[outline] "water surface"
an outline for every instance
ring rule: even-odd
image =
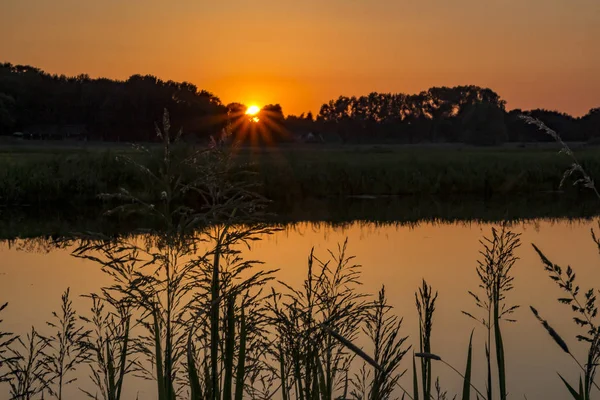
[[[306,274],[307,257],[312,247],[319,258],[327,258],[327,249],[334,249],[347,238],[350,252],[362,266],[363,292],[373,294],[385,283],[391,304],[404,320],[403,330],[411,345],[418,345],[418,319],[415,307],[414,292],[425,278],[439,293],[433,331],[432,350],[460,369],[464,369],[469,334],[474,327],[474,384],[484,390],[484,330],[460,311],[478,312],[467,291],[477,289],[478,281],[475,271],[481,247],[479,240],[490,232],[493,223],[427,222],[410,225],[353,222],[334,227],[325,223],[298,223],[253,244],[251,250],[244,252],[247,257],[265,262],[266,268],[278,268],[277,278],[291,285],[299,285]],[[560,351],[529,311],[529,305],[534,305],[567,342],[582,361],[586,349],[573,338],[579,331],[571,321],[572,314],[567,306],[558,304],[556,299],[563,294],[549,278],[530,243],[536,243],[554,263],[573,266],[583,289],[600,286],[599,251],[590,238],[590,229],[597,226],[594,220],[554,220],[536,219],[512,224],[512,229],[522,235],[523,246],[516,252],[520,259],[514,268],[515,290],[509,293],[509,302],[523,307],[515,313],[518,323],[503,325],[510,399],[566,399],[568,395],[555,372],[575,380],[578,372],[570,358]],[[111,281],[94,263],[72,257],[69,248],[57,249],[43,245],[43,240],[18,240],[0,244],[0,302],[9,301],[9,307],[3,315],[5,329],[25,335],[33,324],[43,333],[51,312],[58,308],[61,293],[68,287],[77,296],[96,292]],[[155,387],[154,383],[130,378],[126,383],[126,398],[154,398]],[[434,376],[439,376],[443,388],[453,394],[460,394],[462,386],[461,380],[441,364],[434,364]],[[82,367],[77,382],[69,388],[69,398],[80,398],[77,386],[88,387],[87,367]],[[91,307],[87,299],[74,296],[74,305],[81,314]],[[403,386],[411,387],[411,372],[402,379]],[[0,399],[7,399],[7,387],[2,387]],[[404,360],[404,368],[411,370],[410,357]]]

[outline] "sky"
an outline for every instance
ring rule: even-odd
[[[590,108],[600,106],[600,0],[226,0],[0,0],[0,62],[33,65],[51,73],[71,75],[86,73],[93,77],[124,79],[133,74],[151,74],[165,80],[188,81],[219,96],[224,103],[237,101],[250,105],[281,104],[285,114],[316,113],[322,104],[341,95],[361,95],[373,92],[416,93],[433,86],[476,85],[492,88],[506,100],[508,108],[546,108],[583,116]]]

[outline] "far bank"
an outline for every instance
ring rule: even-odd
[[[560,186],[564,173],[571,165],[571,159],[559,153],[556,146],[519,146],[484,148],[451,145],[413,146],[386,145],[342,146],[303,145],[268,148],[233,148],[232,162],[252,172],[244,178],[257,184],[262,195],[279,204],[291,204],[306,198],[378,197],[387,196],[424,195],[447,196],[466,195],[481,199],[562,191],[574,193],[580,190],[572,185],[577,176],[567,180]],[[97,201],[97,194],[116,192],[122,187],[139,190],[145,190],[136,171],[123,160],[123,156],[138,158],[142,163],[144,157],[125,146],[88,145],[84,148],[59,146],[24,146],[0,148],[0,205],[11,206],[89,203]],[[592,177],[600,177],[600,148],[580,146],[576,150],[579,161]]]

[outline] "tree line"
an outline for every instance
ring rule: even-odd
[[[340,97],[322,106],[318,118],[332,129],[336,129],[345,141],[362,141],[381,140],[406,143],[439,142],[461,142],[484,145],[491,145],[509,142],[552,141],[553,139],[522,120],[520,116],[524,114],[537,118],[557,131],[565,141],[586,141],[600,136],[600,108],[591,109],[584,117],[576,118],[565,113],[541,109],[531,110],[506,110],[506,102],[493,90],[476,86],[459,86],[455,87],[435,87],[415,95],[383,93],[372,93],[367,96],[355,97]]]
[[[124,81],[105,79],[91,79],[87,74],[70,77],[48,74],[35,67],[5,64],[0,66],[0,131],[4,134],[20,131],[43,135],[53,133],[53,127],[82,126],[88,138],[110,141],[142,141],[155,140],[154,123],[160,120],[165,107],[169,110],[174,124],[185,128],[190,133],[199,137],[209,135],[225,126],[227,121],[227,109],[215,95],[186,82],[163,81],[153,76],[135,75]]]
[[[223,104],[218,97],[187,82],[164,81],[152,75],[134,75],[126,80],[93,79],[86,75],[73,76],[51,75],[35,67],[0,63],[0,134],[9,136],[21,131],[28,137],[77,137],[92,140],[117,141],[155,141],[154,126],[166,108],[170,111],[173,127],[181,127],[189,140],[205,141],[228,128],[236,138],[249,143],[270,143],[304,141],[338,141],[348,143],[388,142],[392,143],[459,142],[483,145],[491,145],[509,142],[548,141],[553,140],[518,118],[522,114],[531,115],[557,131],[565,141],[587,141],[600,137],[600,107],[592,109],[582,118],[550,110],[506,110],[506,102],[493,90],[476,86],[435,87],[417,94],[374,93],[358,97],[343,96],[322,105],[318,114],[285,115],[280,104],[265,105],[256,116],[246,115],[246,106],[239,103]]]

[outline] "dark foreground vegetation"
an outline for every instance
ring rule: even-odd
[[[462,383],[461,399],[507,399],[512,384],[507,379],[503,328],[514,319],[510,294],[515,283],[511,271],[518,265],[517,250],[521,246],[520,237],[505,226],[493,230],[482,241],[480,262],[475,272],[481,285],[469,292],[474,301],[473,308],[464,312],[478,327],[472,335],[486,335],[483,366],[474,361],[472,339],[462,360],[450,362],[442,357],[444,350],[432,347],[438,293],[425,282],[414,293],[419,317],[419,336],[413,339],[404,334],[403,321],[388,304],[385,286],[376,295],[360,292],[361,270],[344,244],[325,258],[309,254],[305,282],[296,288],[274,280],[273,272],[256,260],[243,259],[239,248],[277,230],[265,222],[265,200],[244,177],[249,172],[232,163],[228,148],[217,145],[195,153],[180,153],[170,137],[167,117],[160,135],[164,145],[161,153],[147,159],[147,164],[128,159],[145,191],[123,190],[102,196],[115,202],[108,215],[141,215],[157,224],[155,229],[114,236],[90,232],[66,239],[54,238],[55,246],[69,246],[73,255],[96,264],[113,279],[112,285],[89,295],[90,311],[74,310],[68,288],[47,325],[18,335],[0,330],[0,380],[13,399],[66,398],[66,390],[76,386],[89,398],[121,399],[133,376],[142,376],[155,382],[157,400],[194,399],[228,400],[281,398],[306,400],[361,399],[369,400],[451,398],[435,378],[440,368],[451,368]],[[578,360],[570,351],[568,343],[545,321],[543,310],[531,310],[561,351],[569,354],[581,369],[580,384],[561,378],[565,385],[564,397],[587,400],[595,396],[595,375],[600,357],[600,330],[597,324],[597,299],[594,290],[579,287],[572,268],[561,269],[536,248],[547,273],[565,293],[559,300],[571,309],[582,332],[578,339],[590,344],[585,360]],[[74,372],[84,367],[90,372],[88,382],[73,381]],[[471,371],[485,369],[486,382],[471,381]],[[183,174],[190,168],[197,173],[192,181]],[[561,372],[572,364],[555,366]],[[360,349],[356,343],[369,343]],[[0,310],[13,306],[2,304]]]
[[[237,169],[243,168],[251,173],[243,177],[259,185],[257,191],[281,206],[292,205],[304,199],[316,198],[359,196],[402,196],[411,195],[444,197],[469,195],[477,199],[487,199],[511,194],[528,195],[562,190],[576,194],[579,190],[570,184],[575,180],[569,179],[561,186],[563,172],[571,166],[572,160],[567,156],[557,154],[557,149],[531,149],[417,148],[397,146],[368,146],[315,148],[310,146],[263,149],[238,148],[232,156],[231,161]],[[62,205],[97,201],[99,193],[113,192],[123,187],[142,192],[148,190],[139,179],[135,168],[128,160],[131,156],[141,163],[149,162],[149,154],[129,150],[54,150],[33,150],[26,147],[0,152],[0,205]],[[593,176],[600,176],[600,152],[594,148],[578,151],[579,160]],[[197,179],[194,169],[186,167],[182,173],[186,180]],[[150,165],[153,170],[158,166]]]
[[[522,121],[519,116],[524,113],[540,120],[561,134],[565,141],[593,141],[600,137],[600,108],[591,109],[585,116],[577,117],[551,110],[506,110],[504,100],[491,89],[474,86],[435,87],[417,94],[372,93],[361,97],[340,97],[323,104],[318,114],[284,115],[281,105],[265,105],[256,118],[245,116],[246,106],[238,103],[223,104],[217,96],[186,82],[163,81],[154,76],[135,75],[122,82],[104,78],[95,79],[83,74],[71,77],[51,75],[31,66],[6,64],[0,64],[0,135],[14,135],[27,139],[67,139],[135,142],[156,140],[153,130],[154,122],[160,119],[164,107],[171,111],[173,127],[183,127],[185,140],[192,142],[206,142],[230,124],[235,139],[257,144],[307,141],[331,143],[451,143],[460,142],[478,145],[495,145],[507,142],[542,142],[553,140]]]

